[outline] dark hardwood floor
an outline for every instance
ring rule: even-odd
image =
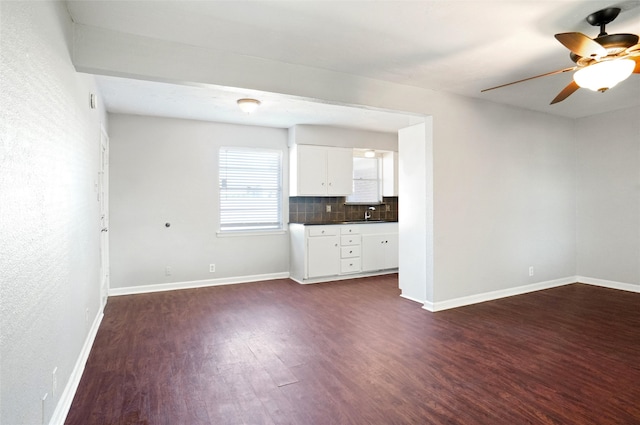
[[[109,298],[103,321],[65,424],[188,424],[488,424],[640,424],[640,294],[577,284],[436,313],[421,310],[420,305],[400,298],[395,275],[304,286],[284,280]]]

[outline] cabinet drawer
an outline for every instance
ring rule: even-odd
[[[346,259],[342,259],[341,262],[341,273],[345,274],[346,273],[351,273],[360,272],[361,266],[360,258],[350,258]]]
[[[311,237],[320,236],[336,236],[338,233],[338,228],[333,226],[325,226],[322,225],[318,226],[310,226],[307,234]]]
[[[341,236],[341,245],[343,246],[360,245],[361,243],[361,239],[360,235],[345,235]]]
[[[362,248],[358,245],[356,246],[352,246],[342,247],[341,250],[341,258],[345,258],[360,257],[361,249]]]
[[[342,226],[341,227],[341,234],[344,235],[354,234],[358,234],[360,233],[360,229],[359,225],[344,225]]]

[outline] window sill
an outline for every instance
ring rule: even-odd
[[[230,231],[222,232],[220,231],[216,232],[216,237],[222,238],[231,237],[245,237],[262,236],[279,235],[288,233],[285,229],[279,229],[277,230],[251,231]]]

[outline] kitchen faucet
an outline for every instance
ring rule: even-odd
[[[364,220],[367,221],[370,217],[371,219],[371,212],[369,211],[375,211],[376,209],[376,208],[372,206],[367,209],[369,210],[365,210],[364,216]]]

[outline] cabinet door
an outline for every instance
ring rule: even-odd
[[[327,153],[325,148],[305,145],[298,145],[297,152],[297,195],[302,196],[309,195],[314,196],[327,195]]]
[[[327,194],[333,196],[339,195],[344,196],[352,194],[353,188],[353,150],[344,148],[327,148]]]
[[[376,234],[372,235],[362,235],[361,259],[362,272],[381,270],[385,268],[385,235]]]
[[[339,236],[323,236],[321,237],[309,237],[307,240],[307,264],[308,270],[307,277],[310,278],[325,276],[335,275],[339,274],[341,265],[340,242]]]
[[[371,271],[391,269],[398,267],[398,234],[394,233],[388,234],[362,235],[362,271]]]
[[[387,269],[398,268],[399,264],[398,247],[398,236],[397,232],[392,234],[385,234],[385,265]]]

